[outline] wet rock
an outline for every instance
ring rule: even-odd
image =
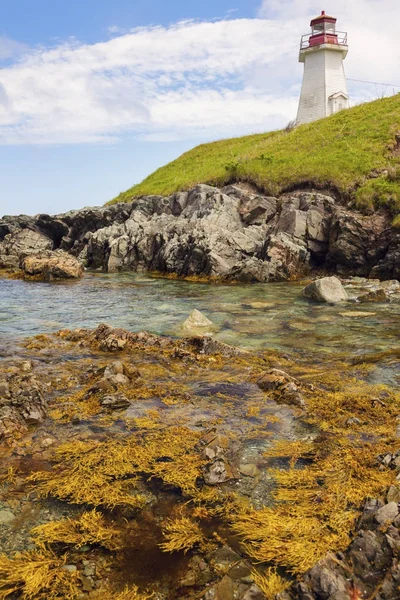
[[[260,475],[260,471],[255,463],[249,463],[247,464],[242,464],[239,468],[240,473],[243,475],[254,478],[259,476]]]
[[[337,277],[324,277],[313,282],[304,288],[303,293],[304,296],[318,302],[335,303],[343,302],[348,300],[348,295],[341,282]]]
[[[47,414],[47,402],[44,395],[45,387],[32,373],[24,373],[22,369],[17,367],[6,375],[5,385],[2,386],[4,391],[0,404],[0,440],[3,440],[12,445],[21,435],[25,433],[30,425],[37,425],[43,422]]]
[[[384,289],[375,289],[377,290],[372,290],[359,295],[356,299],[360,302],[384,302],[389,300],[389,296]]]
[[[274,400],[280,403],[289,404],[303,408],[305,405],[305,401],[300,391],[298,382],[292,377],[283,371],[276,369],[270,369],[264,373],[256,382],[260,389],[267,392],[273,392],[273,396]]]
[[[208,336],[203,336],[197,337],[188,340],[189,344],[193,347],[195,351],[200,353],[208,355],[213,354],[220,354],[225,357],[230,357],[237,356],[243,354],[249,354],[246,350],[232,346]]]
[[[113,395],[107,395],[100,399],[100,403],[102,407],[111,410],[115,410],[126,409],[132,404],[124,394],[115,394]]]
[[[266,597],[262,592],[259,587],[255,584],[252,584],[244,594],[242,597],[242,600],[264,600],[267,598]]]
[[[76,279],[82,277],[83,273],[83,267],[79,261],[65,252],[60,250],[55,252],[46,251],[39,254],[33,254],[23,259],[21,263],[21,267],[26,276],[35,277],[39,277],[43,280],[60,279]]]
[[[322,600],[328,600],[335,597],[338,598],[338,594],[344,594],[344,597],[348,597],[348,583],[345,576],[337,571],[335,563],[331,560],[325,559],[321,561],[310,570],[304,580],[305,585],[312,590],[313,596],[321,599]]]
[[[196,309],[194,309],[189,316],[182,325],[182,329],[186,334],[190,335],[194,335],[199,333],[202,335],[209,333],[217,329],[216,325],[210,320],[202,313]]]
[[[387,495],[387,501],[388,503],[395,502],[396,504],[400,504],[400,488],[396,486],[392,485],[389,489]]]
[[[380,525],[390,523],[398,516],[399,512],[398,504],[392,501],[382,507],[378,509],[375,515],[375,519]]]
[[[211,572],[210,568],[206,561],[199,555],[194,555],[190,560],[186,568],[186,571],[179,583],[181,587],[191,587],[205,585],[213,580],[213,576]]]
[[[104,379],[108,381],[118,387],[118,385],[125,385],[129,384],[130,379],[125,373],[126,369],[124,367],[123,363],[119,361],[115,361],[106,367],[104,374]]]
[[[205,483],[209,485],[215,485],[226,482],[233,478],[233,476],[231,468],[227,461],[222,459],[217,459],[211,464],[203,467],[203,475]]]
[[[226,574],[216,586],[215,600],[234,600],[234,584],[232,579]]]
[[[15,516],[13,512],[7,509],[3,509],[5,510],[0,510],[0,525],[11,525],[15,518]]]

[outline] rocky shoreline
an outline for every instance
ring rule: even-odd
[[[391,226],[391,217],[384,212],[364,215],[339,203],[331,196],[315,192],[298,191],[276,198],[259,195],[244,185],[231,185],[221,189],[199,184],[188,192],[177,193],[167,198],[152,196],[136,198],[131,202],[102,207],[88,208],[54,216],[47,215],[4,217],[0,222],[0,268],[17,269],[27,256],[44,251],[64,250],[74,256],[88,269],[99,269],[110,272],[123,271],[153,271],[185,277],[200,276],[224,280],[255,281],[282,281],[301,277],[310,273],[336,273],[342,276],[353,275],[389,280],[400,278],[400,232]]]
[[[18,352],[20,358],[6,357],[0,365],[1,414],[0,445],[2,458],[0,522],[0,537],[8,558],[0,557],[1,586],[12,586],[19,568],[15,551],[23,552],[24,567],[39,559],[53,561],[54,586],[60,572],[74,592],[60,597],[170,600],[190,598],[209,600],[347,600],[357,598],[388,600],[398,596],[400,581],[398,555],[400,544],[399,488],[398,392],[388,386],[373,384],[373,369],[398,362],[396,351],[358,364],[333,358],[320,364],[311,356],[294,357],[277,352],[245,352],[206,336],[175,339],[100,325],[96,330],[63,331],[26,340]],[[27,582],[20,576],[19,589],[26,590]],[[291,536],[279,530],[287,522]],[[290,481],[286,477],[295,477],[293,500]],[[48,587],[36,597],[48,598]]]

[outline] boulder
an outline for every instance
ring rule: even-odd
[[[53,246],[52,240],[46,235],[34,229],[27,228],[8,234],[0,245],[0,267],[7,268],[14,267],[18,267],[22,258],[39,252],[52,250]]]
[[[306,286],[303,290],[303,295],[308,298],[317,302],[336,303],[343,302],[348,300],[348,295],[341,282],[338,278],[333,276],[334,277],[325,277],[317,280]]]
[[[28,256],[22,260],[21,266],[25,275],[32,277],[36,277],[42,280],[63,279],[76,279],[82,277],[83,273],[83,267],[79,261],[75,258],[63,251],[58,251],[54,252],[41,252],[43,253]]]

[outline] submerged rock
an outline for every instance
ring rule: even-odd
[[[279,403],[297,406],[304,409],[305,401],[300,391],[299,382],[285,372],[278,369],[270,369],[264,373],[256,382],[259,388],[264,391],[272,393],[274,400]]]
[[[304,288],[303,293],[304,296],[318,302],[335,303],[343,302],[348,300],[348,295],[341,282],[337,277],[324,277],[313,282]]]
[[[62,279],[77,279],[83,276],[83,266],[77,259],[62,251],[50,252],[46,251],[41,253],[28,256],[22,260],[21,266],[25,274],[30,277],[40,278],[41,280]]]

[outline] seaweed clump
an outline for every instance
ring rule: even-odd
[[[144,479],[158,478],[165,484],[178,488],[186,495],[193,496],[199,491],[197,483],[204,461],[196,448],[200,435],[184,427],[173,427],[156,431],[150,430],[141,434],[132,434],[123,440],[109,439],[102,442],[90,441],[77,441],[64,444],[56,450],[56,464],[51,472],[43,471],[33,473],[29,479],[37,483],[36,492],[43,497],[50,496],[78,504],[87,504],[112,509],[123,506],[139,509],[143,507],[146,501],[143,495],[133,493],[141,475]]]
[[[400,445],[396,437],[396,419],[399,403],[399,395],[384,386],[373,386],[361,381],[356,382],[350,374],[341,378],[333,378],[330,372],[319,380],[324,383],[324,389],[313,389],[308,393],[307,404],[309,411],[305,418],[311,425],[318,426],[321,433],[314,441],[278,442],[264,455],[271,461],[278,457],[288,460],[288,469],[269,468],[269,472],[275,480],[276,488],[273,493],[274,505],[257,510],[247,509],[239,511],[232,519],[233,530],[241,536],[248,555],[259,562],[271,563],[283,568],[290,574],[301,575],[316,564],[327,552],[343,550],[348,546],[364,501],[369,497],[379,497],[395,482],[396,472],[378,463],[378,455],[384,455]]]
[[[119,550],[122,546],[121,531],[114,526],[108,525],[103,515],[95,510],[88,512],[84,512],[78,519],[74,520],[69,518],[54,522],[47,523],[34,528],[31,533],[37,545],[42,546],[57,544],[70,545],[78,549],[86,545],[99,545],[110,551]]]
[[[79,572],[66,569],[67,556],[58,557],[49,550],[40,549],[18,553],[11,559],[4,554],[0,555],[0,599],[3,600],[15,593],[19,593],[24,600],[56,600],[61,598],[72,600],[78,599],[81,593]]]
[[[160,548],[165,552],[183,551],[185,553],[196,546],[201,548],[205,546],[205,539],[202,531],[198,523],[187,517],[180,517],[182,518],[168,520],[163,527],[163,533],[166,541],[160,544]]]

